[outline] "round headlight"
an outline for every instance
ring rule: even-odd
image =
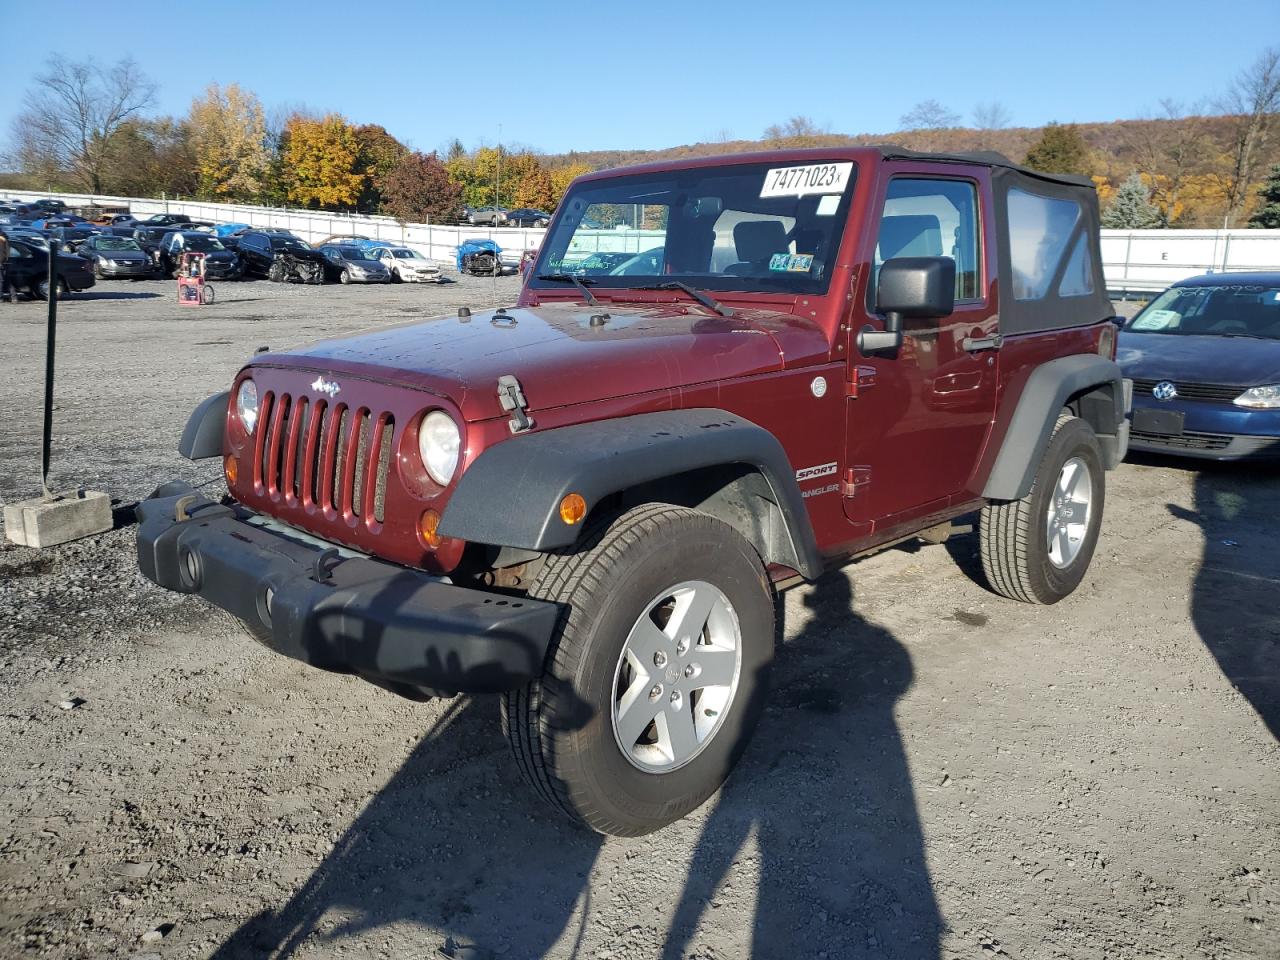
[[[237,393],[236,402],[236,412],[247,432],[252,433],[255,427],[259,411],[259,399],[255,383],[250,379],[245,379],[241,384]]]
[[[459,461],[461,441],[458,426],[448,414],[438,410],[425,415],[420,426],[418,437],[420,454],[427,472],[436,483],[446,487],[451,480]]]

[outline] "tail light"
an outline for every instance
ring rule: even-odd
[[[1114,360],[1116,348],[1116,332],[1117,328],[1114,323],[1108,322],[1100,333],[1098,341],[1097,350],[1098,354],[1107,359]]]

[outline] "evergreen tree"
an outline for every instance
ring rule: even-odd
[[[1043,129],[1040,138],[1027,153],[1024,163],[1029,168],[1049,173],[1059,173],[1089,175],[1089,150],[1075,124],[1060,125],[1056,123],[1051,123]]]
[[[1165,226],[1160,209],[1150,202],[1150,191],[1138,173],[1132,173],[1120,186],[1101,217],[1101,226],[1105,228],[1120,229],[1141,229]]]
[[[1249,219],[1248,226],[1255,228],[1275,229],[1280,228],[1280,163],[1271,167],[1268,178],[1264,183],[1259,192],[1260,206]]]

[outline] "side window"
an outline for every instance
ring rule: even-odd
[[[1062,269],[1056,295],[1062,297],[1086,295],[1093,292],[1093,263],[1086,236],[1076,229],[1082,218],[1081,208],[1075,201],[1041,196],[1015,188],[1009,191],[1007,203],[1013,293],[1016,300],[1039,300],[1054,293],[1049,289]]]
[[[884,261],[900,257],[946,256],[956,261],[956,302],[982,300],[981,253],[977,189],[975,184],[966,180],[895,178],[890,182],[886,195],[873,265],[873,281],[870,287],[869,306],[875,305],[875,280]]]

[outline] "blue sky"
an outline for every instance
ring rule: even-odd
[[[654,148],[710,139],[759,137],[766,126],[800,113],[839,133],[889,133],[914,103],[932,97],[967,119],[978,102],[997,100],[1007,105],[1014,125],[1129,118],[1153,113],[1164,96],[1191,103],[1220,93],[1234,73],[1280,36],[1276,0],[1232,2],[1229,26],[1205,2],[1013,3],[851,2],[847,0],[700,2],[513,3],[501,0],[442,3],[308,0],[213,0],[209,3],[105,5],[100,2],[0,0],[0,36],[27,38],[6,44],[0,142],[6,141],[23,92],[51,55],[111,59],[130,54],[160,86],[156,111],[184,115],[192,98],[211,82],[237,82],[255,91],[266,106],[297,105],[342,112],[357,122],[379,122],[414,148],[430,150],[457,136],[468,146],[502,139],[553,152],[575,149]]]

